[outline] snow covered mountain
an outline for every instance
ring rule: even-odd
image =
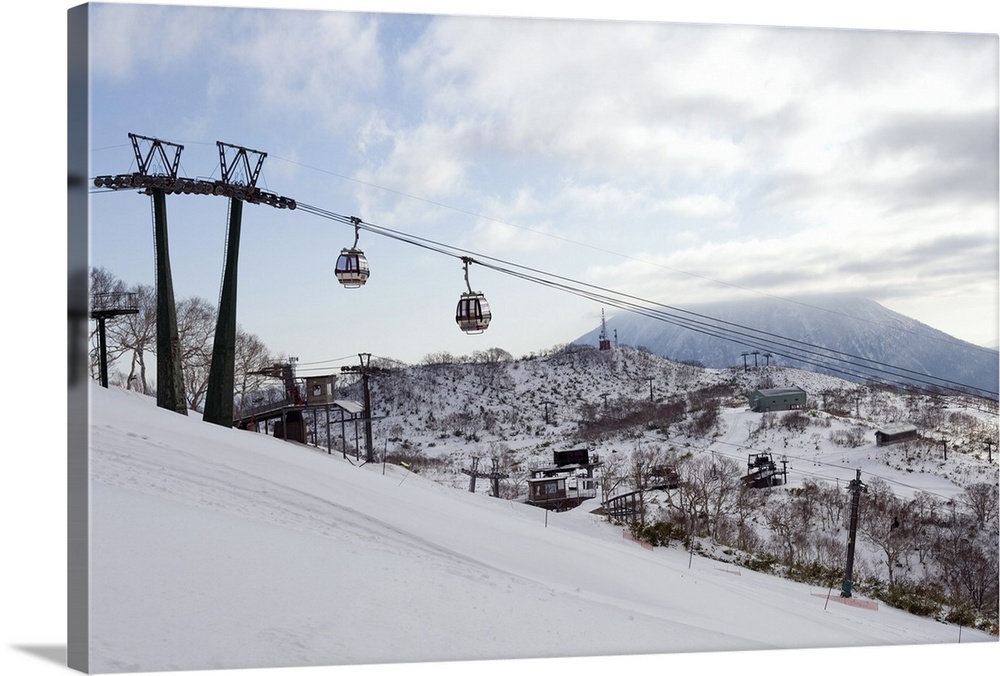
[[[792,299],[764,298],[697,305],[675,310],[662,309],[646,314],[621,312],[607,318],[607,339],[620,345],[642,347],[658,355],[678,361],[696,362],[712,369],[767,362],[828,373],[856,381],[882,380],[896,384],[907,382],[923,388],[964,386],[996,394],[999,374],[997,351],[967,343],[862,297],[833,294]],[[577,344],[597,345],[603,328],[599,326],[573,342]]]

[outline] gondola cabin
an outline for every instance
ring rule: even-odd
[[[339,282],[346,288],[359,288],[365,284],[369,276],[369,268],[367,259],[362,251],[355,248],[343,249],[336,262],[335,274]]]
[[[484,295],[478,292],[462,293],[456,309],[456,321],[462,331],[472,334],[481,333],[488,327],[492,317],[489,305]]]

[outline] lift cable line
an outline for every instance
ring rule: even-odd
[[[785,297],[692,272],[668,266],[648,260],[578,241],[565,237],[532,229],[474,211],[431,200],[331,171],[283,158],[274,158],[311,170],[413,200],[509,227],[613,256],[699,279],[781,301],[885,328],[883,323],[864,317],[859,317],[799,300]],[[955,344],[957,340],[935,336],[926,336],[908,328],[891,327],[898,331],[928,337],[932,340],[948,344]],[[968,343],[968,347],[983,352],[990,352],[990,348]]]
[[[753,328],[643,300],[647,305],[619,300],[614,297],[591,292],[494,267],[495,270],[540,283],[587,298],[710,336],[771,351],[771,357],[775,354],[800,362],[822,367],[844,375],[867,378],[871,378],[871,374],[834,367],[827,363],[804,356],[810,354],[820,359],[826,359],[898,378],[906,376],[878,367],[883,366],[919,376],[908,378],[913,382],[919,382],[932,387],[950,389],[964,394],[970,389],[990,393],[983,390],[935,376],[887,364],[874,360],[780,336]],[[738,328],[732,329],[697,320],[680,317],[658,310],[655,306],[688,313],[712,321],[730,325]],[[737,329],[759,333],[777,340],[786,340],[817,349],[813,350],[777,342],[771,339],[742,333]],[[815,351],[821,350],[866,362],[873,365],[860,364],[843,358]],[[774,349],[774,345],[790,350],[801,350],[801,354]],[[928,381],[923,378],[933,378],[939,382]],[[609,293],[619,293],[603,289]],[[942,383],[950,383],[954,388]]]
[[[969,388],[965,384],[881,362],[849,353],[809,343],[740,324],[707,316],[703,314],[658,303],[620,292],[521,266],[516,266],[534,272],[626,299],[617,306],[634,311],[647,310],[654,314],[646,315],[683,322],[687,321],[691,324],[679,324],[693,329],[696,325],[721,331],[748,331],[758,334],[755,339],[770,343],[772,339],[786,341],[794,344],[774,343],[787,349],[802,349],[805,353],[840,361],[839,357],[831,357],[805,348],[812,348],[825,351],[844,358],[862,361],[876,366],[868,366],[850,363],[860,368],[865,368],[898,377],[900,375],[875,367],[882,366],[915,376],[919,382],[934,386],[941,386],[918,378],[930,378],[960,388]],[[480,265],[530,280],[530,276],[512,272],[480,261]],[[688,319],[667,314],[657,308],[690,315],[700,319]],[[733,337],[717,334],[716,336],[732,340],[752,337],[742,333],[735,333]],[[603,300],[605,296],[594,294],[594,299]],[[563,286],[564,290],[575,292],[572,288]],[[718,324],[709,324],[698,320],[707,320]],[[995,395],[998,393],[980,390]],[[555,287],[560,286],[554,283],[549,285]],[[615,302],[611,295],[608,299]],[[732,330],[725,327],[735,327]]]
[[[890,383],[920,384],[964,394],[979,392],[996,397],[996,392],[845,352],[778,335],[773,333],[648,300],[474,252],[366,222],[355,223],[351,218],[308,205],[299,204],[300,210],[355,226],[399,241],[490,268],[499,272],[613,306],[701,333],[752,347],[799,362],[825,368],[842,375],[871,379],[873,374],[879,374]]]
[[[803,301],[772,294],[748,287],[669,266],[556,235],[535,230],[476,212],[420,197],[397,190],[285,158],[272,157],[278,160],[355,183],[473,217],[522,230],[533,234],[550,238],[603,253],[711,282],[781,301],[790,303],[885,328],[883,323],[864,317],[859,317],[835,310],[814,305]],[[956,344],[956,340],[932,335],[928,336],[907,328],[891,327],[895,330],[916,335],[921,335],[935,341],[950,344]],[[991,352],[989,348],[962,341],[964,346],[982,352]],[[94,150],[107,150],[121,146],[110,146]],[[295,208],[294,203],[287,208]],[[318,209],[313,213],[319,213]]]
[[[632,301],[620,301],[614,298],[564,284],[484,263],[483,260],[501,260],[477,254],[480,259],[475,262],[498,271],[595,300],[608,303],[620,308],[674,324],[712,336],[745,344],[752,337],[738,330],[748,331],[814,348],[876,365],[868,366],[808,350],[806,352],[828,360],[847,361],[848,365],[884,373],[896,378],[904,376],[878,367],[882,366],[914,375],[908,380],[939,388],[950,389],[963,393],[971,389],[994,395],[996,393],[885,363],[784,337],[734,323],[716,319],[697,313],[667,306],[530,268],[503,262],[532,272],[611,294],[616,294]],[[365,224],[371,231],[444,254],[460,258],[467,258],[468,251],[370,224]],[[773,350],[768,345],[778,345],[787,349],[802,349],[790,345],[774,342],[757,335],[756,340],[764,340],[764,345],[754,345],[794,360],[827,368],[835,372],[855,377],[870,378],[870,374],[836,368],[824,363],[814,361],[801,355]],[[667,314],[657,310],[655,306],[664,308],[735,327],[735,329]],[[922,378],[932,378],[940,382],[927,381]]]
[[[226,297],[235,306],[235,279],[228,283],[230,266],[235,271],[235,254],[238,249],[238,227],[243,202],[263,203],[280,208],[300,209],[321,217],[351,225],[355,228],[355,248],[360,229],[460,259],[465,267],[467,287],[472,294],[468,281],[468,265],[475,263],[515,277],[606,304],[708,335],[757,348],[796,361],[821,367],[850,376],[871,379],[871,374],[848,369],[860,369],[881,374],[910,385],[917,382],[939,389],[949,389],[963,394],[979,391],[996,398],[998,393],[885,363],[666,305],[470,251],[363,221],[356,217],[342,215],[261,190],[255,186],[265,153],[218,142],[223,176],[221,180],[190,179],[176,176],[181,146],[131,134],[139,172],[110,176],[97,176],[93,182],[95,187],[116,190],[126,188],[144,189],[154,197],[154,221],[163,223],[163,248],[165,253],[165,208],[157,209],[156,197],[172,193],[221,195],[231,198],[226,267],[220,299]],[[144,153],[139,152],[139,140],[161,145]],[[172,161],[162,147],[165,143],[177,149]],[[461,327],[462,299],[455,317]],[[226,151],[235,151],[234,163],[228,160]],[[250,154],[257,155],[257,163],[251,167]],[[832,367],[828,362],[841,363],[843,368]],[[222,412],[219,419],[221,425],[226,417]],[[232,286],[232,293],[226,294],[227,285]],[[228,261],[231,250],[234,260]]]

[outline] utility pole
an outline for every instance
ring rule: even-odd
[[[743,358],[744,364],[744,372],[748,371],[747,357],[748,357],[750,353],[745,351],[740,354]]]
[[[992,446],[996,443],[991,440],[987,440],[984,442],[987,446],[988,452],[988,462],[992,463]]]
[[[842,584],[841,597],[850,598],[852,594],[853,580],[853,569],[856,541],[861,493],[866,491],[866,486],[861,481],[861,470],[858,468],[856,478],[850,482],[848,488],[852,493],[852,502],[847,559],[844,577]]]
[[[365,440],[366,446],[366,462],[373,462],[372,416],[370,394],[370,385],[369,376],[371,369],[370,365],[371,353],[359,353],[360,365],[352,367],[341,367],[342,372],[357,373],[361,375],[362,380],[364,403]]]
[[[650,392],[650,403],[653,403],[654,399],[653,390],[653,383],[654,377],[652,376],[646,376],[646,378],[649,382]]]

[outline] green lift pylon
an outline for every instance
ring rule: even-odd
[[[183,146],[130,133],[130,138],[139,172],[135,176],[145,180],[122,182],[121,187],[145,187],[152,200],[154,226],[157,350],[157,406],[186,415],[187,409],[181,361],[181,352],[172,282],[169,253],[166,204],[164,187],[176,181],[180,157]],[[173,149],[172,158],[167,153],[167,148]]]
[[[235,368],[236,322],[238,255],[242,218],[242,201],[234,198],[230,200],[230,207],[225,264],[213,345],[213,353],[206,390],[206,396],[203,417],[205,421],[229,427],[233,425]]]
[[[238,262],[242,219],[242,205],[247,193],[254,190],[266,153],[218,142],[222,180],[230,189],[219,192],[230,196],[230,206],[224,269],[213,347],[213,352],[206,392],[203,420],[227,427],[233,426],[235,366]],[[249,154],[255,155],[257,163],[251,168]]]
[[[169,194],[191,194],[224,196],[231,199],[224,277],[205,407],[204,420],[232,427],[236,318],[236,279],[243,202],[268,205],[282,209],[296,209],[296,200],[258,189],[255,185],[266,153],[218,142],[222,173],[222,180],[209,180],[177,176],[182,146],[152,138],[129,133],[139,170],[130,174],[102,175],[94,178],[94,187],[113,189],[143,189],[153,199],[157,300],[157,405],[183,414],[187,413],[178,329],[169,258],[165,196]],[[256,155],[256,165],[252,167],[248,155]],[[167,155],[167,147],[174,149],[172,158]]]

